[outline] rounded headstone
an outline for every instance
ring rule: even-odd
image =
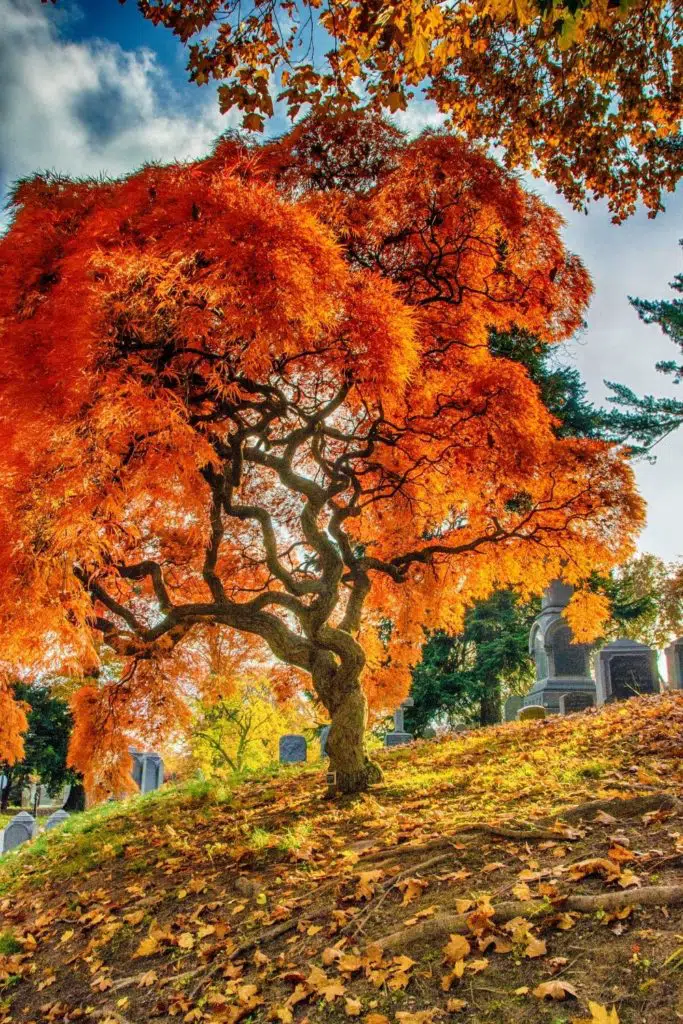
[[[22,811],[13,817],[4,830],[3,839],[3,852],[7,852],[18,847],[28,840],[32,839],[35,834],[36,824],[35,820],[32,815],[25,811]]]
[[[304,736],[296,734],[288,734],[280,737],[279,744],[279,759],[281,763],[294,763],[306,761],[307,757],[307,744]]]
[[[45,830],[51,829],[60,825],[67,821],[70,817],[69,813],[62,809],[59,809],[49,816],[45,824]]]
[[[546,711],[545,707],[538,705],[530,705],[520,709],[517,720],[522,721],[542,719],[546,719]]]

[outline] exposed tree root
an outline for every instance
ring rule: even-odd
[[[570,822],[581,820],[600,811],[606,812],[618,818],[628,818],[652,811],[661,810],[672,810],[678,813],[683,812],[683,802],[671,794],[662,792],[653,794],[630,798],[618,798],[590,801],[562,811],[555,817],[563,821]]]
[[[636,890],[621,891],[591,895],[575,895],[566,897],[557,904],[562,911],[572,911],[587,913],[597,910],[614,910],[629,906],[683,905],[683,885],[675,886],[651,886]],[[402,949],[419,940],[440,940],[453,933],[465,934],[469,933],[468,920],[469,914],[455,914],[441,913],[372,942],[385,950]],[[495,908],[493,919],[496,923],[503,923],[518,916],[528,918],[549,914],[548,904],[542,900],[505,902]]]
[[[556,830],[547,828],[538,828],[530,824],[518,823],[516,827],[483,823],[474,823],[460,827],[455,833],[421,843],[408,843],[386,848],[366,855],[359,859],[359,863],[375,863],[379,864],[416,853],[420,853],[452,847],[460,837],[472,833],[480,833],[516,841],[538,841],[543,840],[572,841],[573,837],[564,835]]]

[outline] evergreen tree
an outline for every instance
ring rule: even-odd
[[[13,687],[16,700],[29,704],[28,719],[28,730],[24,737],[24,757],[22,761],[13,765],[1,765],[0,772],[9,781],[2,792],[1,809],[6,810],[11,792],[23,788],[31,775],[39,776],[41,786],[45,787],[51,796],[56,795],[66,783],[77,784],[80,778],[77,772],[67,766],[67,749],[72,727],[72,719],[67,702],[52,695],[48,689],[40,686],[17,683]]]
[[[683,400],[671,397],[638,396],[629,388],[619,383],[607,382],[613,394],[609,400],[617,406],[608,416],[609,427],[621,440],[630,442],[636,454],[645,454],[657,443],[680,426],[683,421]],[[657,324],[679,349],[679,358],[656,363],[657,370],[673,379],[674,384],[679,384],[683,379],[683,298],[674,298],[651,301],[635,298],[629,299],[641,320],[648,324]],[[678,273],[671,283],[671,288],[676,292],[683,295],[683,274]]]

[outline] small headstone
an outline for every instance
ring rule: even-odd
[[[436,736],[436,730],[429,726],[424,729],[422,734],[424,739],[434,739]]]
[[[668,689],[683,689],[683,637],[676,640],[666,648],[665,652],[667,665],[668,685]]]
[[[598,703],[602,703],[628,699],[636,695],[660,693],[660,687],[656,652],[646,645],[629,639],[619,639],[607,645],[599,652],[597,662],[597,683]]]
[[[45,829],[48,830],[58,826],[62,824],[68,820],[70,816],[68,812],[64,811],[63,809],[59,809],[49,816],[45,824]]]
[[[521,721],[533,720],[546,718],[546,710],[543,706],[537,705],[528,705],[528,706],[521,708],[518,714],[518,720]]]
[[[394,727],[393,731],[386,734],[385,739],[385,746],[390,747],[409,743],[414,739],[413,735],[405,731],[405,725],[404,721],[405,713],[405,709],[414,706],[414,701],[410,696],[395,710],[393,718],[394,722]]]
[[[504,708],[504,720],[508,722],[516,720],[519,710],[522,708],[524,699],[522,696],[512,695],[505,701]]]
[[[560,714],[565,715],[583,711],[591,707],[595,706],[595,700],[591,694],[579,691],[573,691],[560,696],[559,703]]]
[[[320,754],[321,758],[328,757],[326,746],[329,733],[331,728],[329,725],[322,728],[319,738],[320,740]]]
[[[3,847],[2,852],[5,853],[16,848],[34,837],[36,833],[37,824],[32,815],[25,811],[22,811],[13,817],[5,829],[3,835]]]
[[[279,757],[280,763],[296,763],[306,761],[307,757],[307,744],[304,736],[295,734],[288,734],[281,737],[279,741]]]

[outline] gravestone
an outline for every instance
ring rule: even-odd
[[[505,701],[504,708],[504,720],[508,722],[516,720],[519,711],[523,705],[524,699],[522,696],[512,695]]]
[[[128,748],[133,760],[132,777],[142,794],[152,792],[160,787],[164,779],[164,767],[162,758],[154,752],[144,752],[138,751],[133,748]]]
[[[657,664],[657,653],[646,645],[629,639],[622,638],[608,644],[599,652],[597,664],[597,678],[598,704],[626,699],[641,694],[660,693],[660,685]]]
[[[59,809],[49,816],[45,824],[45,829],[48,830],[58,826],[62,824],[68,820],[70,816],[68,812],[61,809]]]
[[[676,640],[666,648],[665,652],[667,665],[668,689],[683,689],[683,637]]]
[[[3,835],[3,845],[2,852],[5,853],[18,847],[35,836],[37,829],[37,824],[32,815],[25,811],[22,811],[13,817],[5,829]]]
[[[431,726],[427,726],[423,731],[422,735],[424,739],[435,739],[437,734],[435,729]]]
[[[326,747],[329,733],[331,727],[328,725],[321,730],[319,738],[320,742],[320,754],[321,758],[329,757]]]
[[[531,691],[524,699],[523,706],[543,706],[550,712],[560,712],[560,697],[571,692],[587,693],[595,700],[595,684],[590,673],[591,645],[574,643],[571,630],[563,614],[573,593],[573,587],[555,579],[543,594],[541,611],[532,625],[529,640],[529,651],[534,659],[536,671],[536,681]]]
[[[405,709],[414,706],[414,700],[409,696],[395,711],[393,717],[394,728],[392,732],[387,733],[385,737],[385,746],[390,747],[410,743],[413,739],[413,735],[405,731],[405,725],[404,721]]]
[[[546,709],[541,705],[526,705],[518,712],[518,720],[522,721],[542,719],[546,719]]]
[[[279,757],[280,763],[295,763],[307,761],[307,744],[304,736],[295,734],[288,734],[281,737],[279,741]]]
[[[559,701],[559,710],[561,715],[570,714],[580,712],[595,706],[595,700],[592,694],[575,691],[571,691],[560,696]]]

